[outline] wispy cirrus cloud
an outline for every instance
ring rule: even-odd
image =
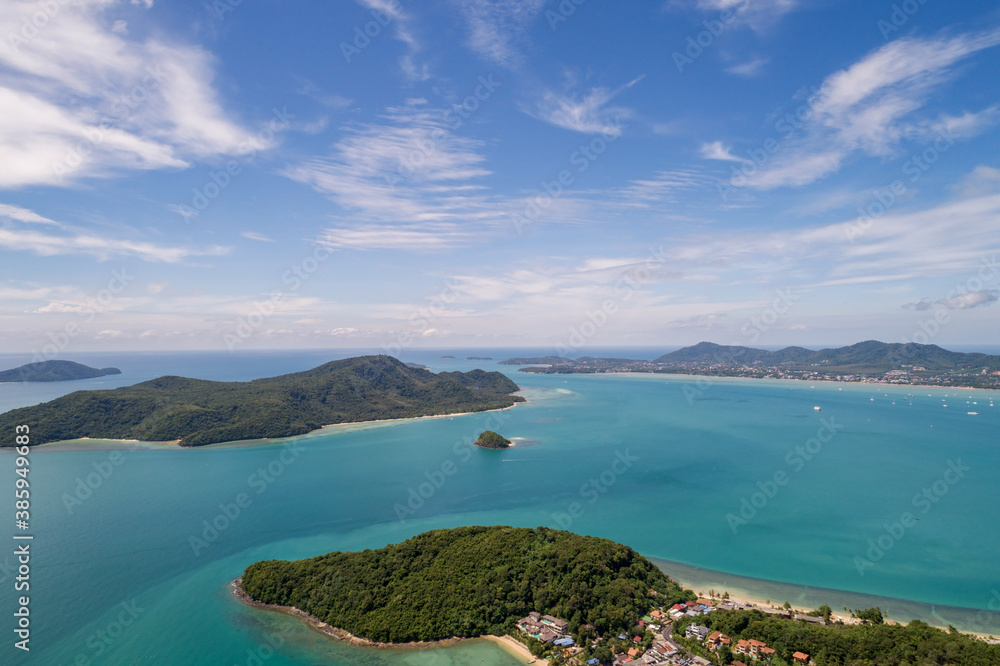
[[[468,25],[469,33],[466,43],[471,50],[487,61],[514,70],[522,64],[523,56],[518,45],[524,32],[536,18],[546,4],[546,0],[451,0],[458,6]]]
[[[733,16],[730,20],[738,24],[744,24],[756,31],[765,30],[773,25],[786,14],[796,9],[801,4],[800,0],[695,0],[694,6],[697,10],[719,14],[723,12],[731,12]],[[684,0],[674,0],[671,4],[676,7],[691,7],[691,2]]]
[[[0,218],[22,222],[33,223],[55,226],[59,227],[64,226],[57,222],[42,216],[30,210],[17,206],[6,204],[0,204]]]
[[[469,240],[478,228],[506,219],[507,213],[503,201],[489,195],[481,181],[492,172],[485,167],[483,142],[455,134],[444,111],[430,108],[424,99],[413,99],[403,106],[389,108],[376,122],[355,124],[343,128],[343,138],[334,145],[329,155],[286,167],[282,172],[293,180],[307,184],[331,198],[344,211],[337,225],[321,234],[320,241],[339,247],[412,249],[423,251],[448,248]]]
[[[838,170],[848,157],[859,152],[883,158],[894,154],[901,142],[908,139],[918,141],[938,138],[938,131],[955,130],[954,138],[966,138],[997,122],[996,107],[955,116],[943,116],[936,121],[911,118],[924,107],[935,91],[954,77],[954,67],[969,56],[1000,44],[1000,30],[949,37],[899,39],[883,46],[846,69],[827,77],[813,103],[811,117],[805,125],[801,138],[789,140],[786,149],[746,179],[749,185],[760,189],[806,185]]]
[[[613,195],[612,203],[620,202],[622,206],[647,207],[658,204],[677,202],[679,193],[710,184],[711,180],[701,172],[694,170],[679,169],[675,170],[657,172],[649,178],[631,180],[629,184]]]
[[[228,254],[229,249],[221,246],[189,247],[151,243],[146,241],[108,237],[95,232],[54,221],[23,208],[2,204],[0,208],[0,248],[16,251],[28,251],[40,256],[73,255],[89,255],[104,261],[113,257],[131,257],[150,262],[177,263],[192,257],[217,256]]]
[[[757,75],[770,60],[760,57],[755,57],[741,63],[727,67],[726,71],[732,74],[745,77],[752,77]]]
[[[23,25],[29,25],[37,4],[15,0],[0,0],[0,34],[6,35],[4,48],[0,48],[0,108],[4,109],[0,130],[0,150],[6,157],[0,165],[0,189],[39,184],[63,184],[84,176],[105,176],[118,170],[184,168],[192,158],[249,152],[249,132],[227,116],[212,85],[215,60],[200,47],[151,38],[141,41],[128,38],[128,31],[104,18],[108,8],[124,4],[124,0],[84,0],[61,4],[44,25],[28,37],[22,34]]]
[[[276,241],[262,233],[252,231],[245,231],[240,234],[243,237],[253,241],[272,243]]]
[[[561,128],[588,134],[606,133],[610,136],[618,136],[622,133],[621,121],[632,116],[632,111],[624,107],[610,105],[611,101],[624,91],[639,83],[644,77],[640,76],[615,89],[603,87],[593,87],[581,95],[570,93],[560,93],[550,90],[544,91],[534,107],[525,109],[532,116]]]
[[[402,6],[398,0],[355,0],[361,5],[384,17],[393,24],[395,37],[407,47],[407,53],[400,57],[400,66],[408,78],[414,81],[420,81],[427,80],[430,76],[429,69],[426,63],[417,64],[416,57],[422,48],[416,39],[412,26],[412,17],[403,10]]]
[[[401,250],[420,253],[445,250],[470,243],[477,237],[476,231],[455,223],[440,222],[429,224],[380,225],[368,224],[352,227],[337,227],[328,229],[321,233],[317,241],[322,244],[336,249],[345,248],[364,250]]]

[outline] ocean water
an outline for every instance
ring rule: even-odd
[[[13,595],[2,597],[3,635],[0,663],[76,664],[513,664],[517,661],[492,644],[480,641],[434,650],[368,650],[344,646],[315,633],[289,617],[246,607],[234,599],[228,585],[252,562],[382,546],[434,528],[473,524],[545,525],[623,541],[701,591],[726,589],[797,604],[887,608],[894,620],[920,619],[1000,635],[1000,584],[1000,448],[997,444],[1000,392],[859,385],[636,375],[574,376],[524,374],[495,362],[526,350],[437,350],[404,352],[403,358],[438,370],[499,369],[518,381],[530,403],[494,413],[333,428],[304,437],[254,446],[221,446],[195,450],[138,446],[44,447],[32,451],[31,654],[13,649]],[[302,370],[358,351],[219,354],[81,354],[72,360],[123,369],[123,376],[47,385],[0,385],[0,411],[37,402],[83,388],[110,388],[166,374],[238,380]],[[467,442],[489,427],[517,440],[515,448],[500,452],[469,448]],[[13,546],[0,550],[0,586],[13,585]],[[0,452],[2,488],[13,487],[15,456]],[[13,493],[1,493],[0,514],[13,523]],[[240,492],[252,500],[237,516],[233,505]],[[466,361],[469,355],[491,356],[497,361]],[[5,368],[24,360],[0,358]]]

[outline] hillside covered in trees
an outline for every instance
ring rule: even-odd
[[[533,610],[568,620],[573,635],[588,623],[599,633],[625,631],[655,605],[695,598],[691,591],[684,591],[653,564],[628,547],[608,540],[545,528],[465,527],[426,532],[399,544],[361,552],[336,552],[306,560],[258,562],[245,569],[241,588],[257,602],[296,607],[329,624],[368,639],[385,642],[407,642],[501,634],[514,630],[514,622]]]
[[[1000,646],[990,645],[958,632],[938,629],[916,619],[905,625],[883,624],[879,609],[870,609],[857,615],[863,618],[873,618],[863,624],[840,624],[820,625],[785,619],[756,610],[717,612],[697,618],[686,618],[678,622],[674,630],[675,635],[682,635],[687,624],[696,623],[729,636],[734,646],[738,639],[762,641],[777,651],[777,657],[791,664],[794,651],[808,653],[816,666],[995,666],[1000,663]]]
[[[0,416],[0,429],[12,433],[16,425],[30,425],[33,444],[83,438],[134,439],[149,441],[179,441],[182,446],[197,446],[220,442],[300,435],[330,424],[490,410],[512,406],[524,398],[510,395],[518,390],[517,385],[501,373],[480,371],[435,373],[410,367],[389,356],[368,356],[335,361],[307,371],[244,382],[220,382],[169,376],[114,390],[79,391],[37,406],[13,410]]]

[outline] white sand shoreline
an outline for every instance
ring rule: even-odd
[[[176,451],[202,449],[244,448],[269,445],[290,440],[311,438],[344,431],[362,430],[374,427],[395,425],[427,419],[450,418],[510,410],[519,405],[528,404],[526,400],[504,408],[470,412],[438,414],[394,419],[385,419],[329,424],[304,434],[278,438],[266,438],[216,443],[193,447],[185,447],[178,445],[181,440],[161,441],[149,441],[130,439],[103,439],[86,437],[34,445],[32,450],[43,451],[76,451],[85,450],[94,451],[137,450],[171,450]],[[94,442],[99,444],[93,446],[80,443]]]
[[[747,605],[761,609],[782,609],[786,599],[763,599],[756,595],[724,582],[710,583],[704,581],[693,583],[674,573],[666,572],[668,576],[676,582],[684,589],[690,589],[703,599],[710,599],[709,591],[714,589],[716,603],[720,603],[722,594],[728,593],[730,601],[746,606]],[[861,624],[860,620],[852,617],[842,609],[832,609],[831,622],[842,622],[846,624]],[[998,635],[960,629],[961,633],[976,637],[988,641],[995,641]],[[793,604],[789,601],[792,613],[805,614],[812,612],[815,608]],[[949,628],[936,621],[922,619],[931,626],[945,631]],[[907,625],[911,620],[902,621],[887,617],[884,623],[888,624]],[[759,579],[761,583],[775,582],[781,585],[780,581],[770,581]],[[660,562],[668,563],[661,559]]]

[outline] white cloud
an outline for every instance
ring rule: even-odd
[[[379,249],[395,249],[415,252],[438,251],[466,244],[475,238],[477,234],[465,227],[451,223],[435,223],[420,225],[367,225],[328,229],[320,235],[319,242],[330,247],[368,250]]]
[[[941,135],[954,139],[967,139],[977,136],[997,124],[1000,119],[1000,106],[995,105],[979,112],[966,112],[958,116],[944,115],[935,123],[931,127],[931,138],[937,138],[933,135]]]
[[[400,58],[400,65],[406,76],[413,81],[421,81],[429,79],[429,69],[426,64],[418,65],[415,59],[421,48],[413,33],[411,25],[411,17],[403,10],[398,0],[356,0],[360,4],[368,8],[381,20],[387,20],[393,24],[396,38],[408,47],[407,53]]]
[[[638,83],[644,77],[639,77],[614,90],[602,87],[594,87],[580,97],[570,94],[560,94],[550,90],[544,92],[533,110],[527,110],[530,115],[561,128],[588,134],[604,133],[610,136],[619,136],[622,132],[621,120],[629,118],[632,112],[627,108],[609,106],[610,102],[620,93]]]
[[[90,255],[103,260],[116,256],[132,256],[146,261],[176,263],[193,256],[217,256],[227,254],[228,248],[213,246],[195,248],[162,245],[142,241],[110,238],[91,231],[77,228],[51,220],[26,209],[7,205],[0,205],[0,217],[6,218],[7,223],[0,223],[0,247],[18,251],[29,251],[41,256],[69,255],[76,254]],[[34,225],[39,224],[49,227],[56,227],[56,230],[41,230],[36,226],[25,227],[17,223]]]
[[[652,178],[632,180],[627,186],[616,193],[615,199],[627,206],[645,207],[656,203],[673,203],[677,201],[677,194],[682,191],[698,187],[710,183],[709,179],[699,172],[690,170],[658,171]]]
[[[963,195],[969,197],[975,197],[1000,191],[1000,169],[995,168],[984,165],[979,165],[970,173],[958,187]]]
[[[4,204],[0,204],[0,217],[6,218],[11,220],[29,223],[35,223],[61,227],[61,224],[52,220],[39,215],[33,211],[12,205]]]
[[[546,0],[453,0],[459,7],[468,24],[469,30],[467,45],[482,58],[501,66],[514,69],[524,61],[517,44],[527,27],[531,24],[545,5]]]
[[[482,231],[485,225],[508,220],[506,202],[489,196],[479,181],[492,173],[484,167],[485,157],[479,152],[484,143],[455,134],[444,112],[428,108],[424,99],[414,99],[404,106],[391,108],[375,123],[352,125],[344,128],[344,137],[335,145],[329,156],[286,167],[283,174],[327,195],[343,209],[343,220],[322,237],[324,242],[340,247],[414,248],[423,250],[450,247]]]
[[[246,232],[241,232],[241,236],[251,240],[255,240],[255,241],[272,243],[275,242],[272,238],[260,233],[251,231],[244,231]]]
[[[757,31],[766,29],[771,26],[784,15],[796,9],[800,3],[800,0],[696,0],[696,7],[703,11],[716,13],[733,12],[733,17],[729,20],[739,24],[745,24]]]
[[[721,239],[716,235],[698,235],[676,240],[669,246],[671,259],[682,271],[700,267],[740,280],[759,279],[824,287],[844,286],[947,276],[975,275],[985,260],[1000,251],[1000,193],[986,196],[956,200],[924,210],[884,214],[861,233],[854,231],[856,220],[808,228],[757,233],[730,233]]]
[[[727,72],[738,76],[751,77],[759,73],[765,65],[770,61],[765,58],[757,57],[742,63],[725,68]]]
[[[746,160],[736,156],[731,153],[729,148],[723,145],[721,141],[716,141],[703,144],[700,149],[700,154],[703,158],[713,160],[741,162],[745,162]]]
[[[247,152],[249,134],[226,116],[212,87],[214,63],[210,55],[199,47],[172,43],[157,38],[139,42],[128,38],[119,22],[108,27],[102,13],[122,0],[81,0],[71,3],[58,3],[58,9],[31,38],[21,34],[22,24],[37,8],[34,3],[0,0],[0,34],[7,35],[10,48],[0,49],[0,108],[4,112],[0,131],[0,151],[7,157],[0,166],[0,187],[18,187],[37,184],[63,184],[84,176],[105,176],[119,169],[185,168],[190,158]]]
[[[980,290],[961,294],[950,298],[938,300],[937,303],[943,305],[949,309],[956,310],[962,310],[993,305],[1000,297],[1000,291],[996,290]]]
[[[808,184],[838,170],[847,157],[858,151],[881,157],[892,156],[904,139],[937,138],[927,128],[952,128],[958,133],[968,134],[996,121],[995,107],[979,112],[943,117],[935,124],[925,123],[926,129],[905,120],[924,106],[934,90],[949,80],[949,70],[964,58],[1000,43],[1000,30],[950,38],[900,39],[887,44],[846,69],[829,76],[811,101],[811,115],[800,138],[790,140],[774,158],[746,180],[750,186],[763,189]]]

